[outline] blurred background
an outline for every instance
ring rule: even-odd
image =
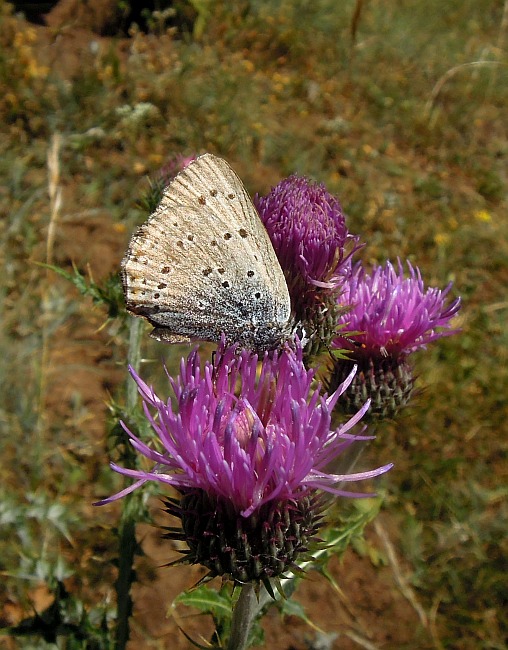
[[[113,287],[131,231],[147,216],[138,202],[148,186],[147,179],[176,158],[210,151],[228,159],[252,193],[264,193],[294,171],[322,182],[340,199],[350,227],[366,244],[360,255],[366,265],[408,259],[421,269],[426,285],[442,287],[451,281],[464,303],[456,323],[463,331],[417,354],[420,395],[398,421],[383,425],[362,462],[371,467],[394,461],[395,467],[383,481],[385,497],[380,516],[331,568],[338,590],[317,572],[299,586],[296,596],[318,631],[299,617],[270,612],[265,621],[266,647],[299,650],[311,648],[428,648],[501,649],[506,647],[507,397],[508,219],[507,215],[508,99],[508,3],[498,0],[398,0],[311,0],[130,2],[125,0],[70,0],[10,3],[0,0],[0,326],[0,523],[0,620],[3,628],[48,608],[56,597],[51,587],[58,581],[93,620],[114,607],[117,505],[94,509],[92,502],[121,488],[122,480],[109,469],[116,405],[124,402],[127,344],[126,317],[116,318],[101,302],[100,288]],[[196,614],[166,616],[173,597],[202,577],[200,569],[158,568],[176,555],[160,541],[160,532],[148,524],[139,526],[140,555],[135,586],[132,648],[188,648],[189,643],[176,627],[207,637],[207,623]],[[145,341],[142,355],[149,360],[144,376],[160,371],[161,357],[171,366],[187,350]],[[96,296],[36,263],[51,263],[71,273],[74,265]],[[0,639],[5,648],[55,647],[39,638]]]

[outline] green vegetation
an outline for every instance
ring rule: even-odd
[[[107,433],[118,413],[111,400],[124,401],[126,338],[125,319],[115,318],[115,283],[105,278],[117,271],[130,232],[144,217],[138,201],[147,187],[146,178],[174,157],[209,151],[230,159],[252,193],[263,192],[294,171],[321,180],[339,198],[349,218],[349,229],[362,235],[366,263],[406,257],[419,266],[427,284],[442,287],[453,279],[455,293],[463,296],[459,335],[442,341],[418,356],[419,386],[424,388],[406,417],[380,429],[366,461],[396,462],[385,483],[384,517],[405,576],[429,620],[420,648],[500,649],[506,646],[506,555],[508,332],[506,327],[508,271],[507,166],[508,148],[508,9],[500,2],[477,0],[371,2],[323,0],[176,3],[186,22],[155,15],[147,34],[131,26],[129,36],[101,37],[71,19],[37,27],[14,15],[10,4],[0,1],[0,261],[0,452],[2,457],[0,519],[2,525],[0,602],[4,627],[49,605],[37,599],[43,583],[66,600],[68,621],[86,631],[89,644],[68,647],[107,647],[102,639],[114,578],[116,508],[93,509],[91,503],[122,485],[106,464],[113,453]],[[147,342],[143,356],[157,360],[164,354],[170,369],[182,352]],[[57,265],[74,278],[74,284],[38,263]],[[86,615],[73,601],[86,603]]]

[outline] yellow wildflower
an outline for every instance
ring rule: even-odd
[[[437,246],[446,245],[450,240],[450,235],[447,233],[437,233],[434,238],[434,241]]]
[[[476,219],[479,221],[488,222],[492,221],[492,217],[490,213],[486,210],[479,210],[474,213],[475,220]]]

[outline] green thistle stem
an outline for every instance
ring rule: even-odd
[[[139,368],[141,356],[141,334],[143,326],[143,321],[139,318],[131,318],[130,321],[129,339],[127,359],[129,365],[133,367],[137,372]],[[126,385],[126,407],[128,412],[132,412],[136,407],[138,399],[138,388],[135,382],[134,383],[129,375]]]
[[[132,606],[131,587],[135,577],[133,566],[137,544],[135,536],[135,530],[137,515],[140,509],[142,496],[142,491],[135,491],[125,497],[122,501],[122,512],[118,531],[119,545],[118,576],[115,586],[117,597],[117,622],[115,644],[116,650],[125,650],[130,633],[129,620],[132,613]],[[139,369],[140,357],[142,323],[141,319],[133,318],[130,322],[129,344],[127,357],[129,364],[137,370]],[[126,409],[129,414],[134,411],[137,401],[137,385],[128,377],[126,388]],[[129,458],[132,464],[133,459]]]
[[[227,650],[245,650],[248,646],[249,633],[257,611],[257,600],[253,584],[249,583],[241,587],[241,592],[233,612],[231,634]]]

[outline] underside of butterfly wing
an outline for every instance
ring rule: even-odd
[[[135,233],[122,263],[122,275],[127,306],[131,312],[145,317],[155,326],[154,337],[171,343],[191,338],[218,341],[223,331],[228,339],[259,351],[276,347],[289,336],[291,325],[290,302],[286,282],[264,227],[238,177],[225,162],[207,154],[192,163],[167,187],[160,204],[152,216]],[[191,170],[197,165],[199,174]],[[210,167],[208,157],[213,159]]]

